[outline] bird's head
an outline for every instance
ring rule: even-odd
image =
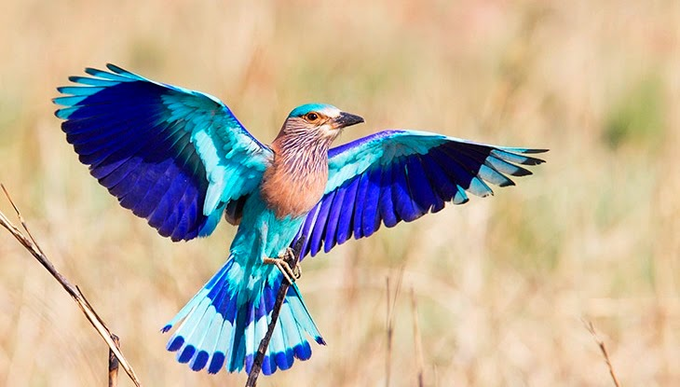
[[[332,105],[311,103],[302,105],[292,110],[285,122],[278,137],[285,136],[302,136],[310,138],[333,140],[339,135],[343,128],[364,122],[362,117],[344,112]]]

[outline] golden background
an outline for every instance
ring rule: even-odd
[[[367,123],[347,130],[339,143],[386,128],[422,129],[494,144],[550,148],[545,165],[534,169],[536,175],[516,180],[518,187],[496,190],[496,196],[446,210],[334,249],[331,253],[306,260],[300,288],[328,346],[313,346],[313,359],[259,381],[261,386],[352,386],[415,385],[419,361],[414,347],[421,342],[425,385],[438,386],[613,386],[602,354],[581,319],[592,321],[607,346],[616,376],[627,386],[668,386],[680,384],[680,1],[358,1],[316,3],[312,1],[3,1],[0,22],[0,179],[13,195],[42,247],[64,274],[79,286],[122,341],[123,350],[146,386],[239,386],[245,383],[245,375],[193,373],[163,349],[169,336],[158,331],[224,262],[234,229],[223,223],[211,238],[173,245],[125,209],[89,176],[64,138],[51,100],[70,75],[81,75],[85,66],[102,68],[108,61],[150,78],[209,93],[223,99],[253,134],[265,142],[272,140],[290,109],[304,102],[327,102],[364,117]],[[106,384],[107,350],[67,294],[4,230],[0,236],[0,386],[94,386]],[[386,277],[393,292],[403,272],[392,321],[395,329],[388,371]],[[411,291],[416,298],[420,335],[414,335]],[[0,197],[0,210],[13,214],[5,199]],[[132,385],[121,372],[120,386]]]

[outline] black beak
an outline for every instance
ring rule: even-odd
[[[363,118],[357,115],[349,114],[350,113],[341,112],[339,116],[333,120],[334,126],[339,129],[357,124],[365,122]]]

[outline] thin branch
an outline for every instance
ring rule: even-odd
[[[116,387],[118,383],[118,378],[119,362],[114,353],[109,349],[108,382],[108,387]],[[112,333],[113,341],[118,349],[120,344],[119,337]]]
[[[393,299],[391,298],[390,283],[390,277],[386,277],[386,300],[387,302],[386,319],[387,347],[386,362],[386,387],[389,387],[391,382],[391,367],[394,324],[394,310],[396,305],[396,301],[400,292],[405,266],[402,266]]]
[[[424,364],[422,346],[422,339],[420,331],[417,310],[417,303],[415,293],[413,288],[411,288],[411,302],[413,318],[413,323],[414,343],[416,359],[417,373],[417,386],[422,387],[424,386]]]
[[[43,252],[30,232],[18,208],[11,198],[4,185],[0,184],[1,187],[15,211],[17,216],[21,223],[25,233],[18,228],[0,211],[0,224],[10,232],[38,261],[62,286],[65,290],[77,303],[81,310],[100,336],[103,338],[110,350],[136,386],[141,386],[140,382],[131,366],[117,346],[113,335],[104,322],[97,314],[78,287],[70,283],[54,266]]]
[[[386,377],[385,384],[386,387],[390,387],[391,373],[391,365],[392,345],[393,341],[392,308],[390,286],[390,278],[388,275],[386,278],[386,320],[387,348],[385,370]]]
[[[595,341],[598,345],[605,359],[609,372],[616,387],[620,387],[620,384],[616,376],[605,345],[602,339],[598,335],[595,330],[593,323],[584,319],[583,322],[586,328],[590,333],[593,337]]]
[[[284,279],[282,279],[272,311],[271,318],[265,335],[260,342],[257,353],[247,379],[245,387],[255,387],[259,376],[264,358],[266,352],[274,330],[276,326],[279,314],[289,287],[290,283]],[[293,253],[292,260],[285,262],[292,268],[296,268],[305,239],[304,234],[296,242],[293,248]]]

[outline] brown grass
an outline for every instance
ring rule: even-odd
[[[0,225],[4,228],[38,261],[74,301],[98,335],[102,338],[109,348],[108,352],[109,366],[108,381],[109,387],[116,386],[118,367],[122,366],[136,387],[142,387],[133,369],[120,350],[120,339],[112,333],[82,292],[77,285],[73,285],[66,277],[62,275],[49,259],[31,233],[26,222],[17,206],[4,186],[0,182],[0,187],[7,200],[12,207],[21,225],[21,229],[0,210]]]
[[[616,375],[616,373],[610,359],[608,351],[604,342],[598,335],[592,322],[584,320],[585,327],[590,333],[594,339],[601,351],[615,387],[619,387],[621,386]]]
[[[146,223],[123,209],[87,173],[65,141],[50,101],[67,76],[80,73],[82,68],[112,62],[158,80],[208,92],[223,99],[258,138],[271,141],[289,110],[308,101],[328,102],[364,117],[368,123],[345,133],[342,142],[385,128],[415,128],[493,143],[551,148],[547,164],[513,188],[496,190],[496,197],[478,200],[334,249],[330,254],[307,260],[299,287],[329,346],[313,348],[314,357],[270,378],[260,378],[259,385],[385,385],[385,278],[404,267],[403,287],[414,289],[422,344],[425,385],[538,386],[613,385],[599,350],[580,320],[592,320],[605,342],[621,385],[667,386],[680,384],[680,198],[680,165],[677,161],[680,134],[680,3],[653,1],[410,1],[286,2],[185,2],[149,1],[75,2],[4,1],[0,19],[0,176],[56,265],[83,290],[121,340],[123,350],[147,385],[244,385],[245,375],[193,373],[163,349],[168,336],[157,332],[224,261],[234,229],[222,224],[211,238],[177,245],[158,236]],[[6,233],[0,238],[0,386],[93,386],[106,384],[106,348],[71,302]],[[402,293],[395,302],[390,386],[413,385],[418,375],[410,298]]]

